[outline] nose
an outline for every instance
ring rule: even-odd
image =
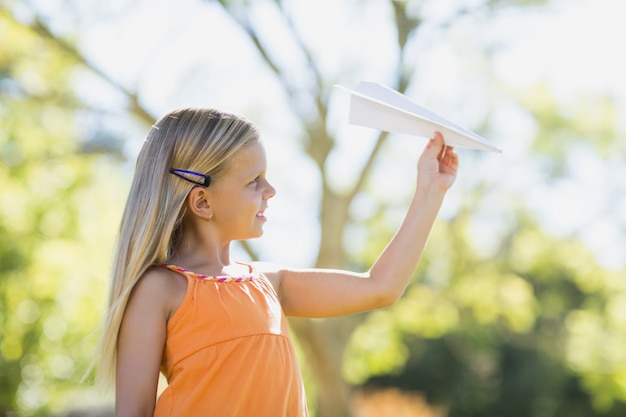
[[[263,199],[267,200],[275,196],[276,192],[276,190],[266,179],[266,186],[264,192]]]

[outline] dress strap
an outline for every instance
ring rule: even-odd
[[[199,279],[220,282],[240,282],[253,281],[259,277],[258,273],[254,271],[251,265],[245,264],[244,265],[248,266],[250,271],[249,275],[241,276],[213,276],[195,273],[188,270],[184,268],[171,264],[164,263],[160,265],[160,266],[182,274],[184,275],[193,277]]]

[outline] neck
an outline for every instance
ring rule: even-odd
[[[168,262],[196,272],[200,272],[212,275],[217,275],[221,274],[223,270],[231,264],[230,253],[230,241],[220,242],[214,235],[196,228],[183,229],[182,238]]]

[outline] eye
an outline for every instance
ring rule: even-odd
[[[254,184],[258,183],[261,179],[261,176],[256,176],[258,177],[254,178],[255,179],[251,181],[250,184]]]

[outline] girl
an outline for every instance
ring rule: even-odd
[[[266,157],[256,126],[244,118],[211,109],[186,108],[171,112],[153,126],[139,155],[136,170],[121,223],[113,267],[109,307],[101,342],[100,381],[116,384],[116,416],[272,416],[308,416],[302,382],[285,316],[328,317],[349,314],[387,306],[395,302],[402,294],[419,261],[445,193],[455,180],[458,162],[454,149],[446,148],[439,132],[428,144],[419,160],[416,192],[403,224],[369,271],[360,273],[337,270],[297,269],[274,266],[271,271],[262,264],[250,265],[230,260],[230,242],[262,236],[268,200],[277,193],[266,177]],[[168,379],[168,386],[156,401],[159,371]]]

